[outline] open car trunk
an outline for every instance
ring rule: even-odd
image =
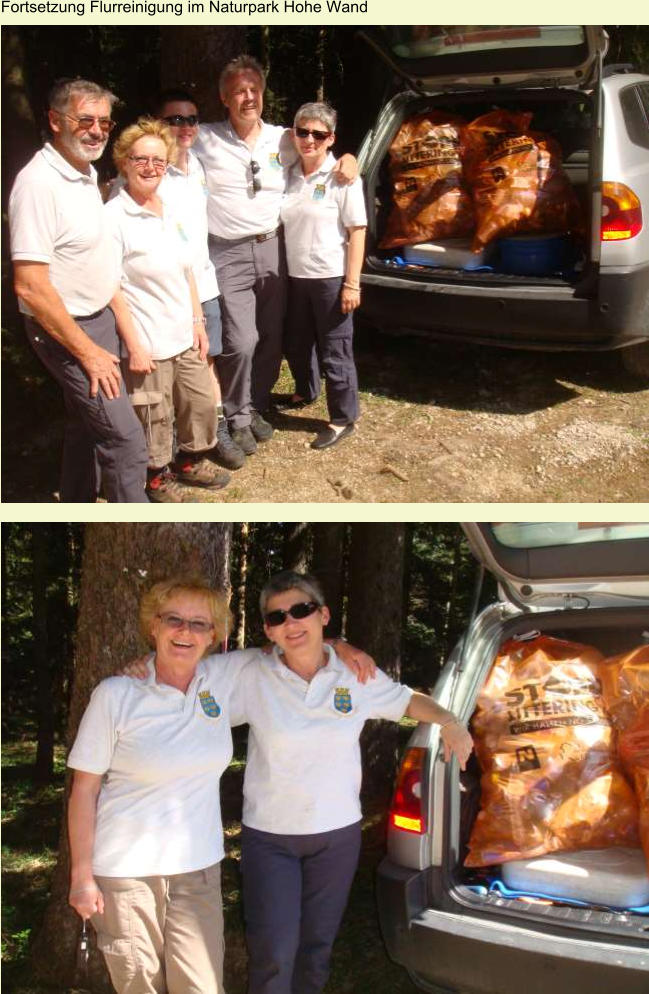
[[[437,284],[469,284],[493,287],[520,286],[571,289],[580,296],[594,296],[597,288],[597,266],[599,259],[599,235],[600,201],[591,192],[598,188],[601,166],[601,143],[598,130],[598,89],[590,92],[568,88],[524,88],[493,86],[487,89],[425,95],[409,91],[398,94],[384,110],[382,127],[377,127],[364,171],[369,209],[366,271]],[[434,265],[424,265],[411,247],[379,248],[393,204],[393,181],[389,172],[389,149],[402,124],[414,115],[439,111],[461,116],[467,123],[497,108],[509,112],[532,112],[531,129],[556,139],[561,149],[563,170],[576,194],[580,210],[581,231],[567,233],[567,254],[560,264],[539,274],[516,274],[504,263],[498,240],[489,243],[481,268],[474,269],[475,262],[467,252],[459,262],[451,257],[453,265],[440,264],[433,253]],[[443,246],[453,244],[444,240],[429,239]]]
[[[626,908],[608,906],[607,902],[578,905],[579,895],[566,894],[565,898],[542,899],[507,895],[501,887],[502,865],[466,868],[465,864],[470,834],[480,807],[480,770],[476,758],[472,757],[466,772],[461,775],[462,789],[459,810],[455,824],[451,796],[447,796],[444,805],[450,821],[446,835],[445,873],[432,875],[431,882],[435,902],[448,909],[459,903],[470,914],[493,916],[501,921],[505,918],[513,922],[542,923],[562,934],[581,934],[583,938],[595,939],[597,933],[608,937],[619,936],[632,943],[646,944],[649,933],[649,918],[644,913]],[[511,638],[525,636],[532,631],[570,641],[594,646],[607,658],[647,643],[649,619],[645,608],[611,608],[591,610],[554,611],[505,619],[500,627],[492,628],[492,646],[482,646],[484,658],[478,684],[483,685],[489,674],[493,660],[503,642]]]

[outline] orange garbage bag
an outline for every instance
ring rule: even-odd
[[[602,668],[602,683],[604,700],[618,737],[618,752],[623,768],[634,785],[639,808],[640,839],[649,865],[649,646],[645,645],[622,654],[608,658]]]
[[[472,723],[476,752],[481,768],[481,808],[473,825],[465,866],[483,866],[560,851],[634,844],[637,840],[638,813],[634,795],[611,753],[611,726],[604,709],[598,672],[603,656],[593,647],[539,635],[529,640],[511,639],[502,646],[479,697]]]
[[[466,236],[472,233],[475,224],[472,201],[464,181],[461,157],[462,135],[466,123],[462,118],[440,112],[431,112],[414,116],[402,124],[390,148],[390,174],[393,184],[393,206],[379,247],[385,249],[407,244]]]
[[[464,132],[463,160],[476,211],[476,230],[472,248],[477,252],[494,239],[521,233],[548,232],[564,233],[577,225],[579,210],[577,198],[562,167],[562,153],[558,141],[530,129],[531,113],[496,110],[472,120]]]

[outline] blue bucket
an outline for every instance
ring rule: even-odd
[[[499,241],[501,270],[507,273],[518,275],[550,275],[564,267],[568,263],[570,242],[566,235],[558,234],[539,234],[537,235],[521,235],[504,238]]]

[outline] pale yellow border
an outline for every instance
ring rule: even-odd
[[[649,521],[649,502],[634,504],[598,503],[547,504],[543,503],[409,503],[352,503],[348,504],[310,503],[283,503],[191,504],[161,507],[143,504],[98,504],[94,505],[72,504],[11,503],[1,505],[1,516],[4,521],[144,522],[213,521],[307,521],[312,522],[343,521],[371,521],[375,520],[412,522],[425,521],[570,521]]]

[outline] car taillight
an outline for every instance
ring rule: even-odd
[[[624,240],[632,238],[638,234],[642,227],[642,212],[639,199],[633,191],[622,183],[604,182],[602,186],[602,208],[601,241]]]
[[[406,752],[399,771],[390,809],[390,824],[399,829],[419,834],[423,834],[426,830],[425,820],[422,803],[422,780],[424,773],[427,752],[427,748],[411,747]]]

